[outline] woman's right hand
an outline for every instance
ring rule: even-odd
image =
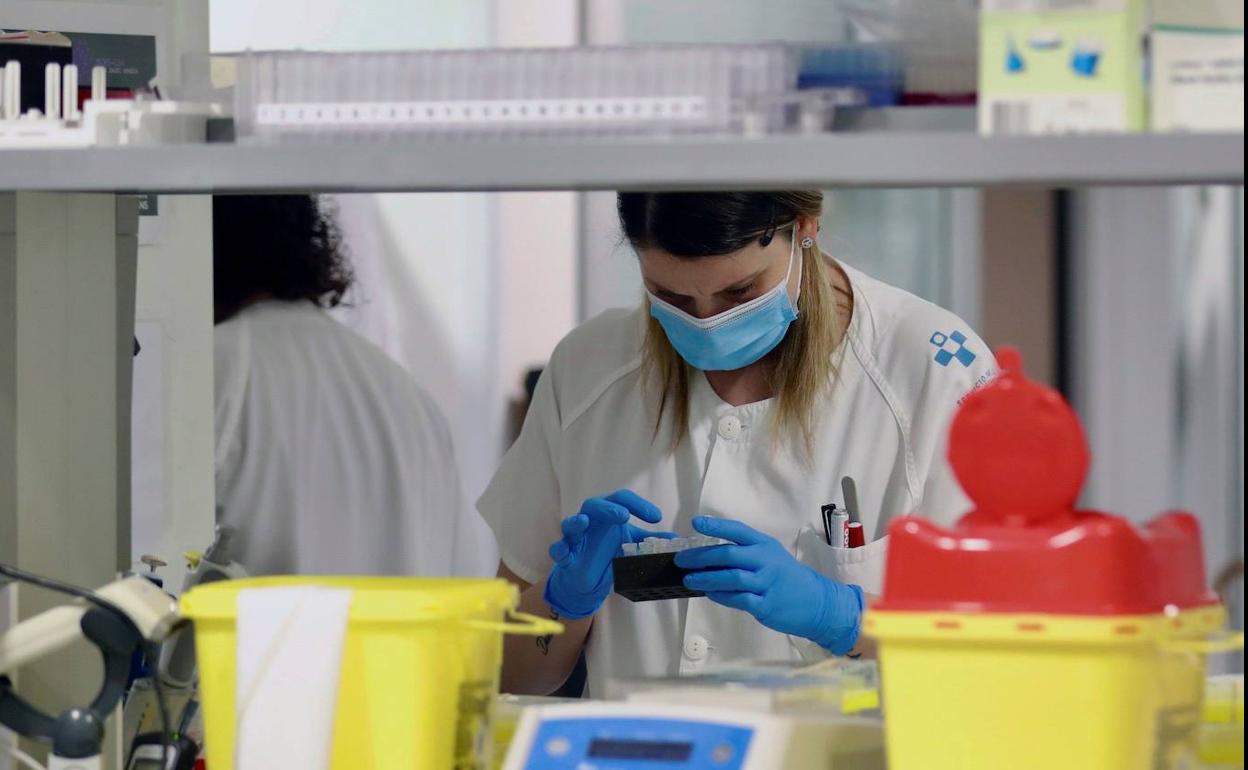
[[[641,541],[648,537],[676,537],[673,533],[646,530],[631,523],[633,516],[652,525],[661,522],[662,514],[657,506],[629,490],[620,490],[607,496],[590,498],[584,501],[579,513],[563,520],[561,526],[562,538],[551,545],[549,553],[555,563],[546,583],[544,599],[562,618],[573,620],[588,617],[596,613],[613,589],[612,560],[619,555],[622,544]]]

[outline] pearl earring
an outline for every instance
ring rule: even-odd
[[[803,238],[801,242],[801,246],[805,249],[809,249],[813,247],[814,243],[814,239],[808,236]]]

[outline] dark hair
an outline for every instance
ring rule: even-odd
[[[644,193],[618,193],[617,208],[624,235],[635,248],[657,247],[674,256],[694,258],[732,253],[758,240],[765,247],[775,235],[777,228],[789,225],[800,216],[819,212],[823,195],[816,191],[783,192]]]
[[[316,198],[308,195],[224,195],[213,198],[214,278],[214,315],[217,323],[227,320],[254,299],[268,297],[284,300],[309,300],[324,308],[339,306],[354,280],[353,272],[342,245],[341,235],[331,215],[323,209]]]

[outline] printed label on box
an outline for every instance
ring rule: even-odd
[[[998,135],[1075,133],[1100,133],[1122,131],[1127,123],[1127,99],[1121,94],[1043,95],[1021,97],[981,98],[979,117],[981,133]]]
[[[1155,30],[1153,43],[1153,127],[1160,131],[1242,131],[1244,124],[1244,41],[1242,33],[1232,34]]]

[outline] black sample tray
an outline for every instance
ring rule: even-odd
[[[706,595],[702,592],[687,589],[683,584],[683,577],[693,571],[676,566],[674,559],[677,552],[658,553],[620,556],[613,559],[614,583],[614,592],[634,602],[700,597]]]

